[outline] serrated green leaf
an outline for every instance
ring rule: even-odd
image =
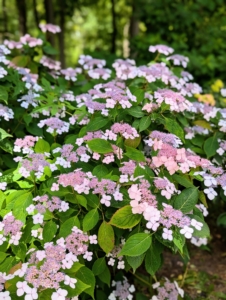
[[[164,246],[157,241],[155,239],[155,241],[147,251],[145,258],[145,268],[148,273],[152,276],[154,276],[161,266],[162,263],[161,254],[164,248]]]
[[[126,147],[126,153],[123,154],[133,160],[140,162],[145,162],[145,157],[143,153],[139,150],[129,147]]]
[[[92,271],[86,267],[81,267],[76,273],[76,278],[80,279],[82,282],[90,286],[90,287],[84,290],[85,293],[89,295],[94,299],[95,280],[95,277]]]
[[[67,220],[62,224],[60,228],[59,237],[64,237],[64,238],[68,236],[72,232],[72,228],[75,226],[79,228],[80,228],[80,224],[79,220],[77,216],[73,216],[75,217],[72,217]]]
[[[49,153],[50,151],[50,147],[49,143],[42,139],[40,139],[36,142],[35,147],[35,152],[38,153],[42,153],[46,152]]]
[[[108,124],[109,123],[109,119],[99,116],[100,117],[96,117],[89,122],[87,126],[87,131],[92,132],[92,131],[96,131],[102,128]]]
[[[133,106],[129,108],[125,111],[132,116],[136,118],[141,118],[145,115],[140,106],[136,106],[136,107]]]
[[[52,240],[54,237],[57,231],[57,225],[51,220],[45,224],[43,230],[43,238],[44,242],[48,242],[52,241]]]
[[[98,165],[95,167],[94,168],[92,174],[93,172],[93,175],[100,179],[107,175],[109,172],[109,171],[106,166],[101,164],[102,165]]]
[[[130,205],[126,205],[128,206],[125,206],[116,211],[109,222],[109,224],[110,224],[116,227],[126,229],[131,228],[137,225],[140,221],[142,217],[142,215],[138,214],[134,214],[132,213],[132,209]]]
[[[133,272],[135,273],[136,269],[140,266],[141,266],[142,263],[144,259],[145,255],[145,253],[142,254],[138,256],[126,256],[126,259],[129,265],[133,268]]]
[[[98,276],[99,279],[110,287],[111,279],[111,275],[110,271],[108,267],[106,267],[104,271],[100,274]]]
[[[105,259],[105,257],[101,257],[103,258],[98,258],[94,263],[92,267],[92,270],[95,276],[99,275],[104,272],[105,268],[107,267]]]
[[[150,125],[152,121],[150,116],[145,116],[141,118],[139,126],[139,130],[140,132],[146,130]]]
[[[206,222],[198,216],[196,215],[189,215],[191,214],[187,215],[192,219],[194,219],[199,222],[203,224],[202,228],[200,229],[202,230],[198,230],[194,228],[193,227],[194,231],[192,235],[196,237],[204,238],[205,237],[209,237],[210,235],[210,231],[208,226]]]
[[[95,139],[88,141],[87,143],[89,147],[93,152],[102,153],[104,154],[105,153],[113,152],[113,149],[111,145],[108,141],[98,138],[95,138]]]
[[[8,103],[8,93],[6,89],[2,86],[0,86],[0,100],[3,100],[7,105]]]
[[[209,158],[215,155],[216,154],[216,150],[219,148],[219,144],[218,139],[216,133],[214,136],[210,137],[205,141],[204,146],[204,150],[207,155],[207,158]]]
[[[175,134],[178,137],[184,142],[185,142],[184,137],[184,132],[183,130],[176,120],[171,119],[167,118],[165,118],[164,121],[165,128],[171,133]]]
[[[94,228],[97,223],[99,219],[99,215],[97,209],[93,209],[89,211],[85,216],[83,220],[83,231],[86,232]]]
[[[103,222],[100,227],[98,231],[98,242],[99,246],[103,249],[105,253],[109,253],[114,247],[115,239],[114,235],[114,231],[111,225],[104,221]]]
[[[175,174],[171,177],[173,177],[173,181],[174,180],[181,185],[187,188],[192,187],[194,187],[193,183],[184,175],[181,175]]]
[[[198,193],[198,189],[194,187],[195,188],[189,188],[184,190],[177,196],[176,197],[174,203],[174,208],[179,210],[184,213],[187,213],[191,211],[197,203],[199,195]]]
[[[151,244],[151,237],[149,234],[145,233],[138,233],[129,237],[129,238],[124,245],[122,249],[118,255],[119,256],[125,255],[130,256],[138,256],[142,254],[147,251]]]
[[[12,135],[7,133],[4,129],[0,128],[0,140],[3,140],[8,137],[12,137]]]

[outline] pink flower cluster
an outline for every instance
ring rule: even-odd
[[[31,172],[34,171],[38,179],[42,176],[44,171],[44,167],[51,165],[45,159],[45,155],[40,153],[32,153],[28,154],[28,159],[22,159],[20,156],[21,166],[19,170],[20,174],[26,178],[29,177]],[[17,160],[16,158],[13,160]]]
[[[130,285],[126,277],[122,277],[124,278],[123,281],[114,281],[112,282],[112,286],[116,288],[115,289],[108,297],[109,300],[117,300],[115,299],[124,300],[131,300],[133,299],[133,295],[131,293],[135,292],[135,288],[134,285]]]
[[[95,59],[88,55],[82,55],[80,56],[78,61],[80,65],[82,65],[85,70],[91,70],[97,68],[95,67],[100,68],[101,68],[105,66],[106,65],[106,61],[104,60],[99,59]]]
[[[106,80],[110,78],[111,76],[111,70],[106,68],[94,68],[96,69],[92,69],[88,71],[88,74],[91,78],[96,79],[102,79]]]
[[[70,80],[74,82],[75,81],[77,80],[77,75],[82,73],[82,69],[80,68],[66,68],[68,69],[64,69],[60,70],[61,74],[64,75],[64,76],[66,80]]]
[[[157,290],[157,296],[154,296],[150,299],[153,300],[177,300],[179,296],[184,297],[184,292],[178,285],[176,281],[175,280],[172,284],[166,277],[166,280],[163,285],[159,285],[161,284],[158,282],[154,284],[153,283],[153,288]]]
[[[166,59],[168,60],[172,60],[175,66],[176,65],[181,65],[185,68],[186,68],[189,61],[189,58],[182,55],[175,54],[175,55],[168,56]]]
[[[179,170],[183,173],[189,172],[191,168],[201,167],[203,168],[207,167],[211,164],[209,160],[203,159],[197,155],[193,154],[194,153],[188,151],[184,148],[178,149],[176,148],[180,142],[175,136],[171,134],[167,134],[155,131],[150,134],[150,139],[145,142],[150,146],[152,146],[155,151],[159,150],[157,156],[152,156],[152,161],[155,167],[158,168],[164,165],[169,172],[171,176],[173,174]]]
[[[0,119],[2,116],[5,121],[9,121],[9,120],[14,118],[14,113],[12,109],[8,107],[1,104],[0,105]]]
[[[125,240],[123,239],[121,239],[121,243],[119,245],[115,246],[111,252],[106,255],[107,258],[109,258],[108,263],[108,265],[113,266],[115,265],[115,261],[118,261],[117,265],[117,269],[124,269],[125,267],[125,261],[123,260],[123,256],[118,256],[118,255],[122,249],[123,245],[125,244]]]
[[[59,26],[51,24],[39,24],[39,26],[42,32],[47,32],[47,31],[52,33],[54,34],[60,32],[61,32],[61,30]]]
[[[24,35],[24,36],[20,38],[20,42],[23,44],[28,44],[28,46],[32,48],[32,47],[41,46],[43,43],[44,42],[40,39],[32,37],[28,34]]]
[[[154,185],[155,185],[157,189],[161,190],[161,195],[165,197],[167,200],[171,199],[172,195],[176,193],[178,193],[177,189],[176,189],[174,184],[169,181],[166,177],[162,178],[158,178],[154,180]]]
[[[69,130],[69,126],[70,124],[64,121],[63,121],[56,117],[53,117],[42,120],[38,123],[38,127],[42,128],[42,127],[46,126],[48,127],[47,132],[51,133],[55,133],[62,134],[64,132],[68,132]]]
[[[38,142],[38,137],[31,136],[27,135],[29,136],[25,136],[23,139],[21,138],[16,139],[15,143],[14,144],[14,152],[21,152],[22,149],[22,153],[26,154],[29,153],[33,153],[33,148],[36,142],[37,140]]]
[[[192,103],[187,100],[179,93],[173,91],[168,89],[160,89],[155,92],[154,93],[154,97],[159,105],[160,104],[163,102],[164,102],[170,106],[170,109],[171,111],[182,112],[189,109],[192,105]]]
[[[50,70],[54,70],[57,71],[61,69],[61,63],[45,56],[43,56],[40,61],[40,65],[41,64],[46,67],[50,69]]]
[[[29,214],[33,214],[36,209],[38,213],[33,215],[33,223],[36,224],[40,223],[41,224],[43,223],[44,215],[47,209],[51,212],[55,211],[64,212],[68,210],[69,208],[69,206],[67,202],[63,201],[59,198],[55,196],[52,196],[51,199],[48,195],[44,195],[42,196],[38,196],[34,198],[33,197],[33,201],[37,203],[36,205],[31,204],[31,205],[26,208],[26,210]]]
[[[111,126],[111,131],[116,134],[120,134],[126,139],[136,139],[134,138],[139,137],[139,135],[136,129],[130,125],[126,123],[115,123],[115,124]]]
[[[59,175],[58,179],[57,184],[65,187],[70,186],[72,186],[77,193],[82,194],[80,193],[88,194],[92,191],[93,194],[100,194],[102,197],[100,201],[100,202],[106,206],[110,206],[110,201],[112,197],[117,201],[121,201],[122,199],[122,195],[119,191],[116,185],[116,183],[108,179],[101,179],[100,181],[94,176],[89,172],[87,173],[83,172],[80,170],[76,170],[73,172]]]
[[[1,221],[0,224],[0,231],[2,231],[2,234],[0,234],[0,245],[1,245],[6,241],[6,237],[9,236],[9,244],[18,245],[19,245],[19,241],[22,235],[21,228],[22,230],[23,224],[20,220],[16,220],[12,214],[11,212],[4,216],[2,223]]]
[[[155,53],[153,52],[158,52],[165,55],[168,55],[174,52],[174,49],[165,45],[161,45],[161,44],[159,45],[154,45],[156,46],[151,45],[149,48],[149,51]]]
[[[132,79],[136,77],[138,73],[137,67],[135,65],[135,61],[130,59],[123,60],[121,59],[116,59],[112,66],[115,68],[116,72],[117,79],[118,78],[122,80]]]

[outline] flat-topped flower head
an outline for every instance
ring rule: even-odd
[[[59,26],[58,25],[48,24],[39,24],[39,26],[42,32],[47,32],[47,31],[52,33],[54,34],[60,32],[61,32],[61,30]]]
[[[165,45],[161,45],[161,44],[159,45],[154,45],[156,46],[151,45],[149,48],[149,52],[158,52],[165,55],[168,55],[174,52],[174,49]]]

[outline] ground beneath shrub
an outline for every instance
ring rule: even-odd
[[[180,282],[184,281],[183,288],[188,296],[187,299],[211,299],[215,300],[220,299],[226,299],[226,232],[216,228],[212,229],[211,228],[212,238],[208,246],[209,250],[205,250],[195,247],[190,247],[190,253],[191,259],[186,269],[179,256],[174,255],[169,252],[164,252],[164,265],[160,273],[164,276],[178,280]]]

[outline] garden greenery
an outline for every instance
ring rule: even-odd
[[[226,148],[225,136],[226,128],[226,110],[196,101],[197,96],[202,90],[198,84],[192,82],[193,76],[184,70],[188,61],[186,57],[172,53],[173,49],[164,45],[150,46],[149,51],[156,53],[156,59],[147,66],[136,66],[135,61],[118,59],[114,63],[112,69],[105,68],[106,61],[82,55],[76,68],[61,69],[60,63],[47,56],[54,52],[41,31],[38,39],[25,34],[18,42],[6,41],[0,48],[0,112],[1,120],[0,139],[1,163],[0,192],[0,299],[48,300],[83,299],[136,299],[148,299],[145,295],[137,294],[132,278],[139,278],[153,289],[149,299],[179,299],[184,297],[184,293],[177,283],[155,277],[161,267],[163,249],[168,248],[174,253],[179,253],[185,262],[189,261],[188,242],[198,246],[207,244],[210,233],[204,218],[208,213],[206,198],[213,200],[219,195],[225,199],[226,189],[226,174],[221,166]],[[58,32],[59,28],[53,25],[41,26],[42,31]],[[135,272],[141,266],[143,276]],[[154,281],[144,279],[148,274]]]

